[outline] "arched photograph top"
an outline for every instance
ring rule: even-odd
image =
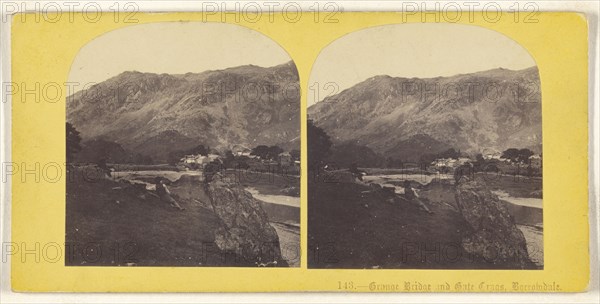
[[[542,180],[542,100],[539,72],[534,58],[517,42],[499,32],[472,25],[448,24],[400,24],[372,27],[347,34],[332,42],[321,51],[313,66],[309,81],[308,112],[308,157],[309,179],[308,212],[309,268],[495,269],[543,269]],[[323,259],[324,254],[317,249],[326,247],[336,258]]]
[[[66,103],[66,156],[72,178],[67,183],[66,241],[75,247],[74,254],[65,260],[68,266],[218,266],[241,267],[299,267],[299,238],[300,104],[299,76],[295,65],[286,51],[274,41],[257,31],[233,24],[192,22],[160,22],[131,26],[105,33],[86,44],[78,53],[71,67],[68,79],[73,90]],[[123,256],[89,254],[91,242],[98,247],[92,252],[112,252],[116,245]]]

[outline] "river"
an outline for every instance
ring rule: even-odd
[[[506,191],[501,190],[491,191],[496,195],[497,195],[499,199],[503,200],[515,205],[542,209],[542,201],[544,201],[540,198],[532,198],[514,197],[510,196]]]
[[[365,182],[377,183],[382,185],[387,184],[391,182],[395,184],[402,181],[407,180],[413,181],[419,183],[423,185],[429,184],[432,180],[446,180],[453,179],[453,176],[449,174],[433,174],[429,175],[423,174],[395,174],[385,175],[380,174],[376,175],[369,175],[362,177]]]
[[[264,202],[294,207],[300,208],[300,198],[291,196],[281,195],[262,194],[256,189],[252,187],[246,187],[245,189],[252,194],[253,197]]]
[[[538,266],[543,267],[544,263],[543,229],[543,198],[532,198],[514,197],[510,195],[505,191],[498,190],[491,192],[497,195],[500,200],[506,202],[506,206],[513,217],[517,226],[522,232],[526,240],[528,252],[531,260]]]
[[[288,263],[290,267],[300,267],[300,226],[299,222],[300,198],[296,197],[283,195],[263,194],[253,187],[245,187],[246,190],[251,193],[254,198],[264,203],[263,206],[269,217],[272,225],[277,232],[279,239],[282,256]]]

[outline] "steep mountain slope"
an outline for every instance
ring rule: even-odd
[[[96,162],[103,158],[107,161],[121,163],[131,162],[133,156],[129,153],[120,145],[114,142],[105,140],[101,138],[96,138],[82,143],[82,150],[74,156],[78,163],[79,162],[87,163],[90,162]]]
[[[540,82],[537,67],[516,71],[501,68],[469,74],[425,79],[413,78],[396,78],[388,76],[377,76],[369,79],[311,106],[308,110],[309,117],[327,132],[335,142],[353,142],[364,145],[385,156],[402,157],[408,160],[416,160],[421,153],[435,153],[450,147],[471,153],[503,150],[511,147],[528,148],[541,153],[542,133]]]
[[[299,149],[297,138],[300,132],[300,102],[297,70],[292,61],[282,65],[266,68],[250,65],[215,71],[178,75],[125,72],[67,98],[67,121],[73,123],[84,139],[101,138],[113,141],[136,153],[148,154],[154,158],[162,159],[168,152],[185,149],[201,143],[224,151],[236,143],[252,147],[259,144],[279,145],[285,149]]]
[[[371,167],[377,167],[386,162],[385,159],[367,147],[362,145],[358,145],[351,142],[333,145],[329,158],[329,162],[334,163],[341,168],[347,168],[354,164],[360,164],[360,166]]]

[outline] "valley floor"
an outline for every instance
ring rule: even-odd
[[[72,168],[71,179],[67,182],[66,213],[66,242],[70,253],[65,261],[67,266],[237,266],[256,267],[255,263],[235,254],[223,252],[215,245],[214,231],[219,227],[220,220],[213,211],[193,201],[175,197],[185,210],[181,211],[174,208],[150,194],[153,190],[136,190],[119,180],[125,180],[143,184],[142,188],[153,188],[152,181],[155,176],[163,176],[173,182],[185,174],[194,176],[195,172],[152,171],[113,172],[114,179],[95,178],[86,180],[88,168]],[[282,254],[291,267],[298,267],[299,257],[294,247],[299,247],[299,208],[285,205],[263,202],[262,206],[279,236]],[[245,185],[268,199],[272,195],[276,197],[284,192],[299,186],[299,178],[292,179],[276,177],[269,180],[259,180],[245,181]],[[297,200],[299,206],[299,197],[289,197],[293,200]]]
[[[432,180],[428,177],[415,190],[433,213],[429,214],[413,204],[391,199],[372,189],[368,184],[348,182],[325,182],[309,178],[308,197],[308,258],[309,268],[362,268],[447,269],[507,269],[518,268],[516,264],[489,262],[467,253],[462,247],[462,238],[472,232],[470,227],[456,208],[453,181],[449,179]],[[532,260],[538,267],[543,268],[543,256],[541,214],[543,210],[513,205],[513,217],[526,238],[530,255],[535,254]],[[489,184],[491,190],[503,189],[507,193],[515,195],[541,196],[541,180],[529,181],[528,185],[520,181],[514,181],[509,177],[502,177]],[[403,192],[400,186],[402,178],[395,176],[379,176],[370,176],[365,180],[377,181],[389,187],[396,187],[396,192]]]

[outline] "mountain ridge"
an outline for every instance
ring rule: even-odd
[[[541,100],[539,74],[537,66],[515,71],[501,68],[447,77],[422,78],[407,78],[382,75],[371,77],[339,93],[309,107],[308,111],[309,117],[329,134],[333,141],[338,143],[349,142],[365,145],[385,157],[399,157],[410,160],[418,159],[418,153],[439,153],[438,149],[453,147],[469,153],[497,152],[511,147],[528,148],[541,153]],[[399,143],[419,134],[424,134],[432,138],[423,146],[432,145],[438,148],[417,150],[409,153],[405,150],[413,147],[402,147]]]
[[[299,79],[295,65],[291,61],[274,67],[262,67],[248,65],[198,73],[174,74],[161,74],[126,71],[68,97],[66,119],[79,130],[84,140],[99,138],[116,142],[134,153],[153,151],[149,156],[164,160],[167,153],[189,146],[191,140],[223,151],[235,144],[254,146],[259,144],[280,145],[285,149],[299,148],[292,140],[300,134],[300,103],[299,94],[293,95]],[[158,134],[167,131],[176,132],[181,139],[173,143]],[[153,138],[165,140],[148,143]]]

